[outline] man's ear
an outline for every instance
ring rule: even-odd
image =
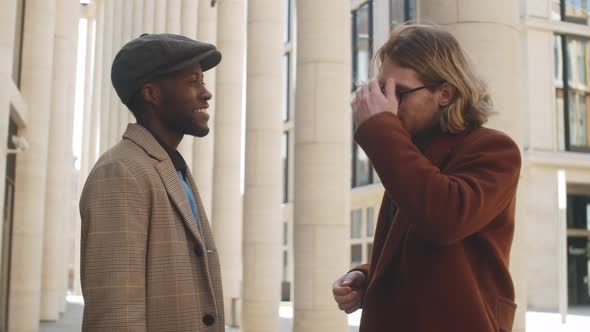
[[[439,106],[444,108],[445,107],[446,107],[452,103],[455,97],[457,91],[456,87],[451,84],[447,82],[446,82],[441,85],[440,92]]]
[[[143,85],[141,89],[141,93],[143,97],[144,101],[152,106],[157,106],[160,104],[161,100],[161,90],[160,85],[156,83],[151,82]]]

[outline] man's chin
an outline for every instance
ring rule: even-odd
[[[188,134],[192,136],[199,137],[203,137],[207,136],[210,130],[208,127],[204,127],[206,128],[197,128],[189,133]]]

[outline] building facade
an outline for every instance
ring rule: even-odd
[[[178,33],[217,45],[224,56],[221,65],[205,74],[206,84],[215,96],[210,105],[212,130],[205,139],[185,138],[179,149],[193,172],[209,213],[222,263],[227,323],[241,326],[242,331],[277,331],[279,301],[293,301],[295,331],[345,331],[347,318],[335,307],[330,290],[331,282],[355,264],[368,262],[383,189],[365,154],[352,140],[353,127],[348,103],[353,90],[376,74],[371,59],[394,27],[407,21],[438,25],[453,33],[464,47],[479,76],[488,83],[498,113],[487,124],[510,135],[522,149],[523,165],[518,197],[517,226],[511,261],[519,308],[514,331],[525,331],[526,308],[566,312],[568,307],[590,305],[590,39],[590,15],[585,2],[564,0],[435,0],[257,0],[95,0],[81,5],[78,0],[5,0],[0,7],[0,139],[7,141],[0,146],[0,208],[3,212],[0,233],[0,331],[37,331],[40,320],[56,320],[64,309],[66,289],[78,292],[79,222],[73,201],[79,197],[80,186],[100,154],[116,143],[133,117],[118,98],[110,82],[110,65],[121,45],[143,33]],[[73,169],[72,139],[78,19],[85,21],[86,52],[80,170]]]
[[[77,0],[7,0],[0,3],[0,141],[0,209],[2,213],[2,225],[0,232],[0,331],[37,331],[40,320],[57,320],[66,307],[65,297],[69,271],[72,267],[69,263],[73,250],[74,200],[76,180],[72,148],[74,100],[76,57],[80,4]]]
[[[549,310],[564,309],[568,306],[590,305],[590,135],[590,114],[588,95],[590,56],[589,49],[590,33],[588,3],[555,0],[551,1],[527,1],[526,14],[522,19],[523,57],[524,115],[526,129],[524,139],[527,181],[526,197],[521,201],[528,229],[527,236],[529,262],[528,267],[528,284],[528,307]]]

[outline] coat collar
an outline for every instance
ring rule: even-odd
[[[198,229],[187,197],[174,166],[167,152],[149,131],[145,128],[136,124],[129,124],[123,136],[123,137],[132,141],[146,151],[147,154],[159,161],[155,167],[163,183],[167,193],[171,201],[176,207],[183,221],[193,236],[201,247],[202,252],[206,251],[205,242]],[[203,222],[206,222],[205,212],[202,208],[202,204],[200,202],[200,198],[192,180],[192,176],[188,172],[187,176],[191,185],[193,193],[198,201],[198,212]]]
[[[457,134],[445,133],[441,133],[435,137],[433,139],[430,145],[425,149],[424,155],[431,163],[437,167],[442,170],[448,161],[452,151],[460,144],[471,131],[467,131]]]
[[[390,217],[389,211],[393,205],[387,193],[385,193],[379,218],[374,243],[374,249],[378,250],[377,256],[372,256],[378,260],[372,263],[371,272],[371,282],[384,273],[394,257],[399,254],[400,246],[412,222],[404,215],[403,211],[398,211],[393,221],[381,219]],[[432,164],[437,166],[440,170],[444,169],[450,158],[454,149],[456,149],[471,131],[466,131],[458,134],[439,133],[435,136],[425,150],[424,155]]]
[[[124,134],[123,133],[123,138],[129,139],[145,150],[147,154],[161,162],[169,158],[167,152],[147,129],[140,125],[136,124],[128,124],[127,128]]]

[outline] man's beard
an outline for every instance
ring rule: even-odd
[[[186,133],[189,135],[202,138],[203,137],[207,136],[210,130],[209,128],[196,128],[196,130],[191,133]]]

